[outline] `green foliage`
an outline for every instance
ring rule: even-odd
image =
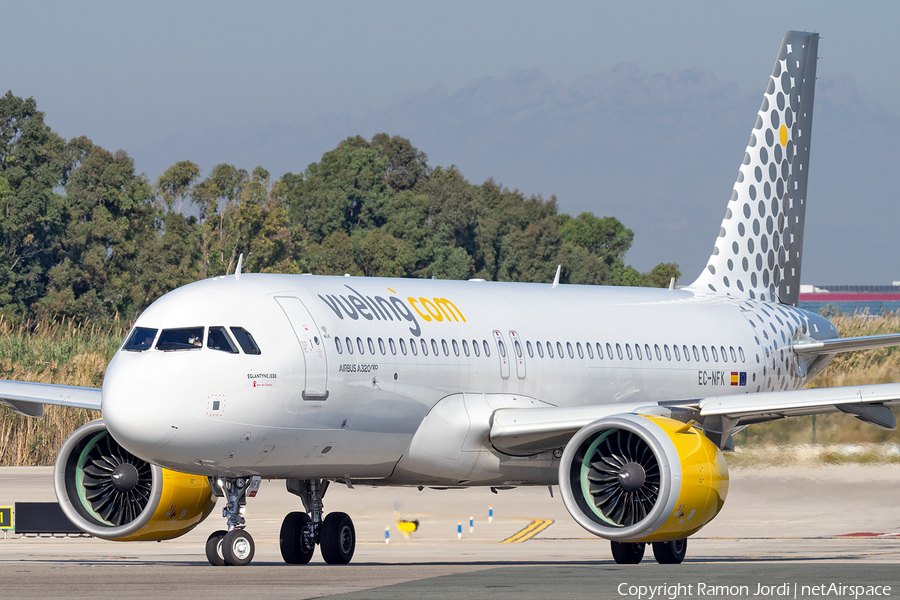
[[[558,213],[556,198],[527,197],[489,180],[480,185],[471,184],[456,167],[429,167],[426,154],[401,137],[378,133],[370,141],[358,136],[347,138],[300,174],[288,173],[276,181],[261,165],[250,172],[229,164],[216,165],[205,178],[198,165],[186,159],[169,167],[151,187],[124,151],[111,153],[82,136],[67,143],[48,128],[33,99],[23,100],[8,93],[0,100],[0,314],[15,319],[67,317],[80,322],[114,317],[133,318],[161,294],[193,280],[233,273],[241,253],[246,271],[456,279],[479,278],[504,281],[550,281],[561,264],[563,283],[664,286],[679,273],[676,265],[661,264],[645,275],[624,264],[634,234],[615,218],[582,213],[576,217]]]

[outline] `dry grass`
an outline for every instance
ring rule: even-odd
[[[79,326],[69,321],[30,323],[22,325],[11,324],[0,319],[0,379],[5,379],[93,387],[101,387],[106,366],[127,332],[128,325],[116,321],[104,325],[89,323]],[[27,418],[0,407],[0,465],[9,466],[44,465],[52,464],[58,450],[70,433],[83,424],[99,417],[99,413],[87,410],[48,406],[42,419]]]

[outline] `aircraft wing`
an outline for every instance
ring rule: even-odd
[[[610,415],[631,412],[639,414],[663,414],[666,410],[674,417],[684,421],[693,420],[701,424],[709,437],[723,448],[730,432],[741,426],[788,417],[839,412],[851,415],[868,424],[885,429],[896,429],[896,420],[889,406],[900,406],[900,383],[884,384],[718,396],[695,399],[638,404],[612,404],[565,408],[519,408],[499,409],[493,413],[490,432],[490,441],[497,450],[512,455],[527,455],[562,447],[581,428],[592,422]]]
[[[97,410],[101,409],[101,390],[97,388],[82,387],[4,380],[0,380],[0,404],[15,412],[31,417],[41,417],[43,413],[43,405],[48,404]]]

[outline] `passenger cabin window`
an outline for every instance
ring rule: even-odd
[[[452,340],[451,340],[454,353],[454,355],[458,357],[460,354],[459,346],[458,342],[454,339]]]
[[[375,355],[375,347],[373,341],[371,337],[367,338],[367,344],[370,354]]]
[[[392,356],[397,354],[397,350],[395,342],[392,337],[388,341]],[[402,344],[402,339],[401,342]]]
[[[232,326],[230,330],[245,354],[250,355],[260,355],[261,352],[252,335],[245,329],[241,327],[236,327]]]
[[[490,357],[490,348],[487,341],[483,339],[483,346],[484,352],[486,357]]]
[[[557,355],[561,358],[564,358],[563,349],[562,345],[560,342],[556,342]]]
[[[633,360],[633,357],[631,349],[630,344],[626,344],[625,347],[627,355],[629,360]]]
[[[463,351],[466,357],[470,357],[470,351],[468,342],[464,339],[462,342]]]
[[[598,359],[603,359],[604,355],[601,343],[597,342],[599,343],[596,343],[597,355]]]
[[[672,358],[669,346],[667,345],[668,344],[664,345],[664,350],[666,358],[667,361],[671,361]],[[676,354],[677,352],[677,346],[676,349]]]
[[[410,349],[412,353],[414,356],[418,354],[417,344],[415,338],[410,338]]]
[[[542,358],[544,357],[544,352],[542,343],[539,341],[537,342],[536,343],[538,356]]]
[[[123,346],[123,350],[140,352],[141,351],[149,350],[152,346],[153,341],[156,337],[157,329],[141,327],[136,327]]]
[[[530,340],[526,342],[526,348],[530,359],[534,357],[534,349],[532,344]]]
[[[198,350],[202,348],[204,327],[190,327],[186,328],[164,329],[161,333],[157,342],[155,349],[165,351],[188,350]]]
[[[476,357],[480,357],[480,349],[477,340],[473,340],[472,345],[473,350]]]
[[[693,354],[695,361],[699,362],[700,359],[698,351],[698,348],[694,345],[692,348]]]
[[[705,362],[709,362],[709,355],[707,349],[705,345],[703,345],[702,348],[702,352],[704,359]]]
[[[546,346],[547,348],[547,353],[549,358],[554,358],[553,348],[551,343],[548,341]]]
[[[498,340],[498,344],[499,350],[501,357],[506,357],[506,351],[505,346],[502,340]]]
[[[606,345],[606,354],[609,359],[613,359],[613,354],[611,345],[608,342]],[[621,356],[621,351],[620,354]]]
[[[711,352],[713,359],[714,362],[718,362],[718,357],[717,350],[715,346],[711,346]],[[723,355],[723,361],[725,358],[724,353]]]
[[[207,348],[232,354],[239,354],[238,350],[228,335],[225,328],[221,326],[215,326],[209,328],[207,340]]]
[[[636,355],[638,360],[642,360],[643,359],[640,344],[635,344],[635,353]],[[626,347],[627,349],[627,344]]]
[[[382,338],[378,338],[377,342],[378,342],[379,349],[381,354],[385,356],[386,352],[385,344]]]
[[[353,345],[351,340],[348,336],[347,338],[345,338],[347,350],[349,354],[353,355]]]
[[[339,354],[342,354],[343,350],[342,349],[342,345],[341,341],[339,337],[335,337],[335,343],[336,349]]]
[[[673,345],[674,354],[676,361],[680,362],[681,358],[678,346],[677,345]]]
[[[662,359],[660,348],[657,343],[656,345],[655,343],[654,348],[654,349],[657,359],[661,361]],[[649,349],[647,351],[649,354]]]
[[[356,340],[357,344],[357,348],[359,352],[360,355],[364,355],[365,352],[363,342],[359,336]]]
[[[514,343],[514,345],[515,351],[517,356],[521,358],[523,355],[522,349],[519,341],[515,339]]]
[[[570,358],[574,358],[574,354],[572,345],[570,342],[566,342],[566,347],[568,354]]]
[[[425,339],[421,339],[420,342],[421,348],[424,356],[428,356],[428,347],[426,342]]]
[[[582,346],[580,342],[577,342],[576,345],[577,352],[579,356],[579,358],[583,359],[584,357],[584,352]]]
[[[401,352],[404,356],[407,355],[407,351],[406,344],[404,339],[400,338],[399,340],[399,344]]]
[[[589,342],[585,344],[585,345],[587,352],[588,355],[590,359],[594,359],[594,356],[592,344]]]

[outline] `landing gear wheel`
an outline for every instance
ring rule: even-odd
[[[306,513],[298,512],[291,512],[284,518],[280,533],[280,549],[284,561],[289,564],[308,564],[315,550],[315,542],[310,532],[306,532],[312,519]]]
[[[355,548],[355,529],[351,519],[346,513],[336,512],[327,515],[323,521],[320,536],[320,544],[323,558],[327,564],[348,564],[352,558]]]
[[[687,538],[668,542],[653,542],[653,554],[659,564],[681,564],[685,558],[687,546]]]
[[[639,564],[644,556],[646,543],[626,543],[611,541],[611,548],[614,559],[617,564]]]
[[[243,566],[250,563],[254,555],[255,549],[255,545],[253,540],[249,533],[242,529],[233,529],[224,536],[222,543],[222,554],[226,565],[235,566]]]
[[[225,566],[225,561],[222,549],[222,542],[227,532],[223,530],[213,531],[208,538],[206,544],[206,555],[211,565],[216,566]]]

